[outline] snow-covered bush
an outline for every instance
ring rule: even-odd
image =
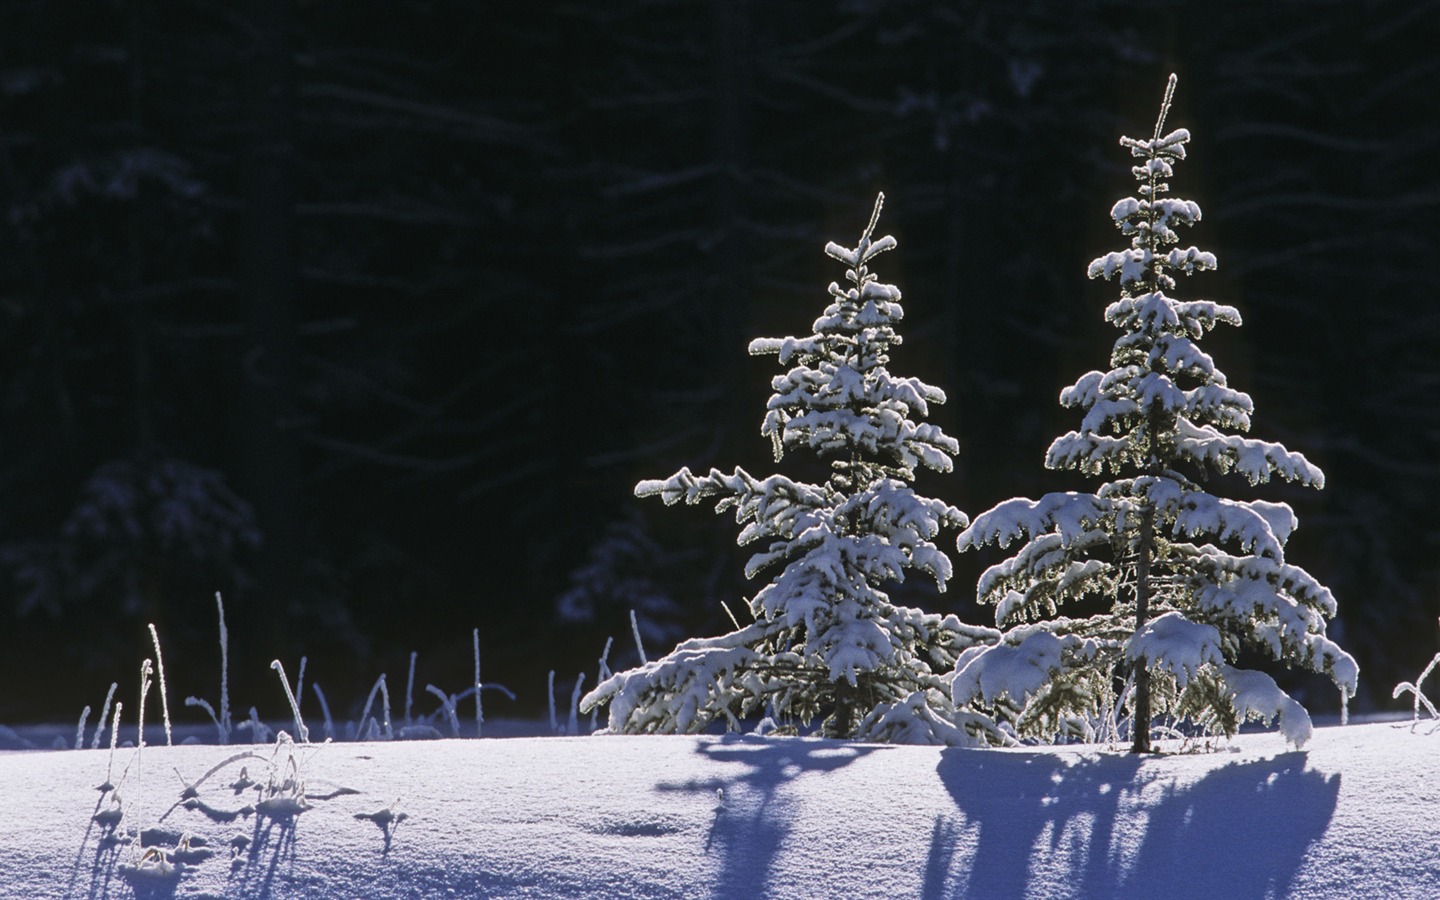
[[[9,572],[21,615],[40,608],[55,612],[66,602],[100,603],[113,601],[125,614],[137,614],[155,602],[160,588],[181,595],[193,587],[247,583],[245,557],[263,542],[252,506],[229,488],[223,473],[154,452],[140,452],[103,464],[84,482],[79,500],[55,540],[0,544],[0,571]]]
[[[1162,131],[1176,81],[1171,77],[1152,138],[1120,140],[1136,159],[1137,195],[1117,201],[1110,214],[1130,245],[1092,261],[1087,274],[1120,281],[1121,298],[1107,307],[1105,319],[1121,331],[1106,371],[1091,371],[1060,393],[1060,403],[1083,412],[1080,428],[1053,441],[1045,466],[1114,477],[1093,493],[1053,493],[1038,500],[1012,499],[979,516],[957,539],[960,550],[1021,540],[1017,554],[985,571],[976,589],[980,600],[993,605],[1005,638],[996,646],[972,648],[960,656],[952,686],[956,705],[981,704],[1012,720],[1021,735],[1095,737],[1095,724],[1118,720],[1117,710],[1128,710],[1136,752],[1147,751],[1154,717],[1190,722],[1208,733],[1233,734],[1244,719],[1278,717],[1281,730],[1298,746],[1310,733],[1309,716],[1266,674],[1234,667],[1242,650],[1329,675],[1347,697],[1354,693],[1358,669],[1352,657],[1326,637],[1326,620],[1337,613],[1332,593],[1303,570],[1285,562],[1284,547],[1298,521],[1287,504],[1223,499],[1205,490],[1211,475],[1241,474],[1252,486],[1273,477],[1320,489],[1325,479],[1318,468],[1281,445],[1236,435],[1250,428],[1252,398],[1234,388],[1197,342],[1216,324],[1241,325],[1240,312],[1228,305],[1171,298],[1177,276],[1215,268],[1213,253],[1178,246],[1178,229],[1201,220],[1195,202],[1166,196],[1174,164],[1185,158],[1188,130]]]
[[[608,703],[610,733],[697,732],[716,720],[738,729],[741,718],[762,713],[781,725],[821,718],[824,735],[910,742],[967,743],[1000,737],[986,717],[954,709],[944,677],[964,650],[999,633],[892,603],[883,588],[913,569],[931,576],[942,591],[951,572],[950,560],[932,543],[942,526],[963,527],[968,520],[956,507],[917,495],[910,486],[916,466],[949,472],[957,444],[938,427],[917,422],[946,397],[942,391],[917,379],[896,377],[886,369],[903,312],[897,287],[879,282],[869,267],[875,257],[897,245],[893,237],[872,238],[884,195],[854,249],[828,243],[825,253],[846,265],[847,286],[829,285],[830,303],[807,337],[753,340],[750,353],[775,356],[790,370],[775,378],[761,433],[771,438],[777,462],[789,450],[806,447],[831,464],[824,484],[801,483],[780,475],[757,479],[741,469],[698,476],[685,469],[665,480],[642,481],[635,489],[638,496],[659,496],[665,503],[715,501],[718,512],[732,511],[742,528],[738,541],[761,547],[748,562],[747,576],[773,570],[773,579],[749,600],[748,623],[723,636],[684,641],[664,657],[609,677],[583,699],[583,711]]]
[[[583,564],[571,573],[568,587],[554,601],[555,616],[561,623],[587,626],[592,629],[602,622],[612,625],[623,622],[626,615],[636,615],[636,628],[643,640],[651,645],[670,644],[684,636],[683,610],[666,589],[664,574],[679,567],[679,563],[693,561],[681,556],[667,556],[652,535],[644,518],[633,510],[606,525],[600,536],[592,545]]]

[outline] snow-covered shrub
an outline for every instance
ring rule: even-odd
[[[136,614],[156,602],[161,590],[182,594],[218,582],[235,585],[249,581],[244,558],[263,541],[251,504],[231,491],[223,474],[186,461],[148,451],[102,464],[84,484],[78,501],[55,540],[16,542],[0,546],[0,568],[10,576],[21,615],[39,609],[56,612],[67,602],[112,602],[126,614]]]
[[[677,562],[690,560],[668,558],[649,530],[645,518],[633,511],[629,512],[608,524],[588,552],[585,562],[571,574],[569,586],[555,600],[556,619],[565,624],[584,624],[592,628],[602,622],[614,625],[623,622],[627,613],[636,617],[636,629],[651,645],[672,643],[684,636],[683,611],[664,586],[663,570],[677,568]]]
[[[984,572],[977,589],[979,599],[996,607],[996,623],[1007,631],[998,646],[972,648],[960,656],[952,686],[955,704],[982,704],[1013,720],[1020,734],[1049,739],[1059,735],[1094,737],[1094,722],[1115,721],[1117,708],[1129,710],[1135,751],[1149,750],[1149,728],[1156,715],[1189,722],[1209,733],[1233,734],[1244,719],[1278,717],[1281,730],[1298,746],[1310,733],[1309,716],[1267,674],[1233,667],[1243,649],[1329,675],[1348,697],[1356,688],[1355,660],[1326,636],[1326,621],[1337,613],[1332,593],[1303,570],[1285,562],[1284,547],[1298,521],[1284,503],[1221,499],[1205,489],[1211,475],[1240,474],[1253,486],[1273,477],[1320,489],[1325,481],[1319,468],[1279,444],[1237,436],[1250,428],[1252,398],[1234,388],[1197,342],[1216,324],[1241,325],[1240,312],[1228,305],[1171,298],[1177,276],[1215,268],[1213,253],[1178,246],[1178,228],[1199,222],[1201,210],[1195,202],[1166,196],[1174,164],[1185,158],[1188,130],[1162,131],[1176,81],[1172,75],[1152,138],[1120,140],[1136,159],[1137,195],[1117,201],[1110,214],[1130,245],[1092,261],[1088,276],[1119,280],[1122,297],[1107,308],[1105,318],[1122,332],[1113,349],[1108,370],[1088,372],[1060,394],[1060,403],[1083,412],[1080,428],[1053,441],[1045,466],[1114,478],[1091,493],[1054,493],[1037,500],[1012,499],[979,516],[957,539],[961,551],[1020,540],[1018,553]]]
[[[914,569],[931,576],[942,591],[952,569],[949,560],[932,542],[943,526],[963,527],[967,520],[957,508],[917,495],[910,486],[917,465],[949,472],[957,444],[938,427],[918,421],[946,395],[920,379],[895,377],[886,369],[903,312],[897,287],[879,282],[869,267],[875,257],[897,245],[893,237],[872,238],[884,195],[854,249],[828,243],[826,253],[846,266],[847,285],[830,284],[831,301],[807,337],[761,338],[750,343],[752,355],[777,355],[788,372],[775,378],[761,433],[771,438],[777,462],[789,450],[806,447],[831,465],[824,484],[799,483],[779,474],[757,479],[741,469],[698,476],[684,469],[665,480],[641,481],[637,496],[659,496],[665,503],[715,501],[717,512],[732,512],[742,528],[738,543],[760,546],[747,565],[747,576],[771,570],[773,579],[749,600],[749,623],[724,636],[683,641],[664,657],[611,676],[583,698],[582,711],[608,703],[610,733],[695,732],[718,720],[738,729],[742,717],[763,713],[779,723],[821,721],[823,734],[849,738],[950,744],[1000,737],[987,718],[954,708],[944,678],[961,652],[999,633],[892,603],[883,588]]]

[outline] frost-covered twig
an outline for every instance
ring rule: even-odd
[[[572,736],[577,735],[579,730],[578,721],[578,705],[586,675],[582,671],[578,676],[572,692],[569,716],[567,727],[567,733]]]
[[[610,677],[611,673],[608,664],[608,656],[613,643],[613,637],[607,637],[606,643],[598,662],[597,684],[604,682]],[[592,734],[597,730],[598,720],[598,707],[591,709],[591,725],[590,730]]]
[[[168,695],[163,662],[157,630],[154,624],[150,623],[148,627],[156,653],[156,662],[158,677],[161,693],[162,715],[166,737],[166,746],[172,746],[172,740],[170,719],[168,713]]]
[[[104,730],[104,725],[109,715],[110,706],[119,683],[112,682],[103,705],[99,718],[97,719],[96,730],[91,742],[91,749],[98,749],[101,741]]]
[[[476,737],[481,738],[484,719],[483,714],[481,673],[480,662],[479,629],[475,628],[472,633],[474,660],[474,683],[476,710]]]
[[[228,632],[224,616],[223,600],[219,591],[215,594],[219,619],[219,634],[222,668],[220,710],[218,725],[221,731],[223,743],[229,743],[232,723],[230,714],[228,690]]]
[[[382,701],[383,718],[381,726],[381,731],[385,740],[393,740],[393,731],[391,721],[390,703],[386,683],[386,676],[383,672],[377,680],[368,697],[360,718],[361,724],[359,734],[362,740],[366,737],[365,723],[370,717],[370,712],[377,692],[381,695]]]
[[[407,727],[412,724],[412,719],[413,691],[415,670],[418,652],[413,650],[410,655],[405,696],[405,703],[404,720]]]
[[[198,796],[198,788],[209,779],[227,767],[237,762],[247,759],[254,759],[269,762],[268,758],[249,750],[231,755],[213,766],[193,782],[187,781],[178,769],[175,770],[183,785],[181,796],[182,800]],[[242,783],[247,776],[242,768],[242,781],[236,783]]]
[[[323,691],[317,682],[313,682],[311,687],[320,704],[324,721],[324,726],[327,740],[333,739],[334,735],[333,722],[328,704]]]
[[[1440,718],[1440,713],[1426,695],[1422,692],[1421,686],[1425,680],[1440,663],[1440,653],[1437,653],[1414,683],[1408,682],[1402,682],[1396,685],[1392,693],[1392,699],[1397,699],[1406,691],[1410,692],[1414,698],[1412,724],[1412,731],[1418,724],[1420,720],[1419,711],[1422,704],[1433,718]]]
[[[555,671],[550,669],[548,677],[549,722],[551,726],[552,734],[559,734],[559,728],[556,713],[556,708],[554,692]]]
[[[83,748],[85,727],[89,716],[91,712],[91,707],[87,704],[84,708],[79,719],[74,745],[74,749],[79,750]],[[103,717],[97,729],[97,733],[103,730]]]
[[[736,617],[726,602],[721,598],[720,604],[737,631],[741,628]]]
[[[444,712],[452,730],[452,736],[458,737],[460,732],[455,706],[456,698],[451,696],[432,684],[427,684],[425,690],[435,695],[440,701]]]
[[[228,632],[224,616],[223,601],[220,592],[215,593],[219,624],[218,628],[221,664],[220,709],[218,713],[210,703],[202,698],[191,696],[185,697],[184,706],[197,706],[204,710],[211,719],[217,730],[219,744],[226,745],[231,743],[232,725],[229,708],[228,685]]]
[[[291,707],[297,732],[301,743],[309,743],[308,734],[308,729],[303,722],[296,697],[292,690],[287,678],[283,665],[280,660],[276,659],[271,662],[271,668],[277,672],[287,699]],[[303,657],[302,659],[302,672],[303,670]]]
[[[236,727],[236,730],[250,730],[252,743],[269,743],[273,734],[270,728],[259,719],[257,709],[252,706],[249,711],[249,718]]]
[[[124,702],[116,702],[111,727],[110,748],[107,760],[107,772],[105,780],[97,789],[103,792],[113,790],[114,786],[111,779],[113,768],[113,760],[118,738],[118,727]]]
[[[142,661],[141,670],[141,682],[140,699],[138,711],[137,748],[135,759],[136,764],[137,780],[140,773],[140,758],[144,748],[144,725],[146,698],[152,683],[151,675],[152,671],[152,662],[148,658]]]
[[[216,727],[219,735],[219,743],[223,744],[228,743],[226,732],[221,726],[214,709],[209,702],[203,699],[192,696],[187,696],[184,701],[184,705],[189,706],[198,706],[207,713]]]
[[[633,636],[642,665],[648,663],[648,658],[643,645],[635,611],[632,607],[629,613]]]

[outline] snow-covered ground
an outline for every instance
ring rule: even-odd
[[[726,898],[1195,897],[1440,898],[1440,735],[1385,723],[1319,728],[1299,753],[1274,734],[1245,734],[1217,752],[1139,757],[1094,747],[994,750],[852,744],[818,739],[750,736],[533,738],[332,744],[299,748],[256,747],[259,757],[232,762],[198,785],[190,809],[180,803],[183,786],[244,747],[146,746],[137,771],[133,749],[116,751],[114,773],[126,807],[119,831],[138,824],[156,846],[189,845],[171,878],[133,872],[139,854],[91,817],[112,807],[94,787],[106,779],[108,751],[0,751],[0,895],[7,897],[265,897]],[[292,756],[304,786],[307,809],[287,807]],[[269,795],[269,812],[238,812]]]

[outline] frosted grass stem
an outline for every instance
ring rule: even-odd
[[[243,725],[250,729],[253,743],[268,744],[273,736],[269,728],[260,720],[256,709],[253,705],[249,711],[249,718]]]
[[[228,631],[225,620],[223,602],[221,593],[217,591],[215,597],[217,606],[219,626],[219,636],[221,656],[221,685],[220,712],[218,722],[224,743],[230,743],[232,725],[228,692]]]
[[[415,669],[418,652],[412,651],[410,655],[405,697],[405,705],[404,720],[407,727],[412,724],[412,703]]]
[[[433,684],[427,684],[425,690],[433,694],[439,699],[452,731],[452,736],[458,737],[460,728],[455,707],[455,698],[447,694]]]
[[[134,759],[137,785],[141,783],[141,759],[145,745],[144,734],[144,724],[146,700],[151,684],[152,661],[147,658],[141,664],[141,684],[137,733],[138,737],[136,751]]]
[[[610,636],[607,640],[600,657],[598,661],[598,680],[602,681],[610,677],[611,673],[608,663],[608,656],[612,648],[614,637]]]
[[[630,620],[634,641],[642,664],[648,664],[648,658],[643,645],[635,611],[632,607],[630,611]]]
[[[389,740],[393,738],[388,690],[386,683],[386,676],[383,672],[377,680],[368,697],[360,718],[363,732],[363,724],[370,714],[377,691],[381,695],[382,699],[383,720],[382,729],[385,739]]]
[[[598,662],[597,685],[609,678],[608,656],[613,643],[613,637],[607,637],[606,643]],[[592,734],[597,730],[598,720],[598,707],[592,708],[590,728]]]
[[[309,743],[308,728],[304,725],[296,698],[288,681],[283,665],[279,659],[272,660],[270,667],[278,673],[284,692],[292,710],[296,731],[301,743]]]
[[[113,789],[114,785],[111,780],[113,769],[113,759],[118,741],[118,729],[124,702],[116,702],[114,710],[110,733],[110,745],[105,782],[98,788],[103,791]]]
[[[79,719],[74,745],[74,749],[78,750],[83,749],[85,727],[92,708],[87,704],[84,708]],[[97,733],[103,730],[103,715],[97,728]]]
[[[719,602],[737,631],[741,628],[738,621],[726,602],[723,599]]]
[[[569,735],[573,736],[579,734],[578,715],[578,705],[586,675],[582,671],[578,676],[572,691],[567,729]]]
[[[481,738],[484,720],[483,713],[481,674],[480,661],[479,631],[477,627],[472,632],[474,657],[474,672],[476,737]]]
[[[333,727],[333,722],[326,698],[317,681],[312,684],[312,690],[315,694],[320,704],[324,721],[324,726],[327,740],[333,739],[335,735]]]
[[[109,715],[110,707],[113,698],[119,683],[112,682],[103,705],[101,713],[97,721],[96,731],[93,737],[91,745],[91,749],[98,749],[101,741],[104,729],[104,725]]]
[[[556,713],[556,707],[554,691],[555,674],[555,670],[550,670],[548,677],[549,717],[552,730],[552,734],[559,734],[559,728]]]
[[[170,719],[168,713],[168,695],[162,655],[156,627],[153,623],[149,623],[148,627],[156,653],[156,664],[161,695],[162,711],[167,746],[173,746]]]

